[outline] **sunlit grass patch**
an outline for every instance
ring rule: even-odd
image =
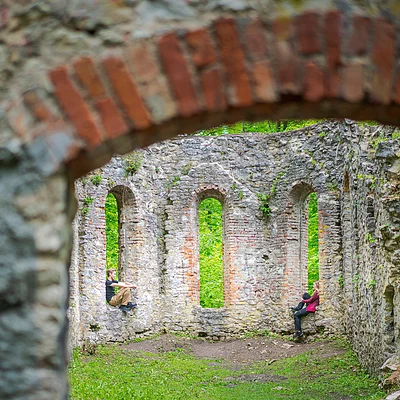
[[[352,351],[345,348],[343,354],[328,358],[320,351],[309,351],[295,357],[281,359],[271,364],[267,360],[239,368],[230,368],[227,363],[220,360],[200,359],[185,353],[181,348],[171,352],[158,354],[135,352],[120,346],[100,346],[95,356],[83,356],[77,350],[74,354],[70,369],[71,400],[155,399],[176,400],[206,399],[247,400],[265,399],[322,400],[343,398],[356,399],[380,399],[384,397],[384,392],[378,388],[378,382],[363,371]]]

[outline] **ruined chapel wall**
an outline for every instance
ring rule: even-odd
[[[269,330],[286,331],[292,329],[292,319],[287,307],[297,302],[306,280],[297,279],[299,250],[291,256],[287,246],[289,228],[295,237],[299,234],[297,220],[290,221],[291,209],[296,208],[300,200],[294,200],[293,192],[298,185],[306,185],[318,194],[324,242],[321,246],[321,276],[324,283],[324,302],[316,322],[331,331],[340,330],[340,319],[336,312],[337,285],[331,283],[337,273],[339,257],[335,257],[340,245],[338,193],[333,189],[342,178],[343,164],[343,152],[337,152],[341,135],[341,123],[329,123],[295,132],[268,135],[250,134],[216,137],[186,137],[154,145],[133,155],[143,159],[139,171],[125,178],[126,159],[118,157],[77,184],[77,195],[82,209],[85,196],[90,195],[95,199],[83,221],[87,248],[80,270],[82,275],[93,274],[93,269],[84,267],[86,257],[90,265],[95,264],[96,276],[104,277],[105,263],[104,202],[108,191],[116,185],[128,186],[138,201],[138,221],[142,221],[141,237],[143,249],[138,268],[143,279],[136,282],[138,307],[127,325],[146,320],[136,332],[162,328],[177,331],[201,332],[210,336],[223,337],[249,330]],[[225,308],[212,310],[199,307],[199,284],[197,206],[200,199],[208,194],[222,198],[224,218]],[[81,315],[87,326],[96,325],[101,328],[91,336],[101,340],[109,337],[110,324],[102,316],[103,304],[95,311],[94,303],[90,303],[87,316]],[[261,214],[258,194],[268,194],[274,184],[277,188],[270,201],[271,216],[267,219]],[[104,283],[97,277],[96,302],[103,301]],[[97,174],[102,175],[102,183],[98,186],[91,184],[91,177]],[[120,333],[119,327],[113,334],[115,339]],[[147,291],[145,297],[139,291]]]
[[[341,188],[342,204],[343,258],[343,279],[341,283],[344,294],[342,309],[345,315],[345,326],[362,363],[367,366],[371,372],[376,372],[383,362],[398,352],[400,319],[399,298],[399,283],[398,279],[400,246],[399,170],[399,140],[392,137],[393,129],[376,126],[363,128],[353,124],[348,131],[359,140],[353,140],[347,152],[345,169],[348,179]]]

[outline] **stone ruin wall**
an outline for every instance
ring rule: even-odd
[[[352,140],[346,150],[345,178],[341,190],[342,205],[341,210],[341,222],[343,239],[341,249],[343,282],[341,310],[345,317],[344,326],[363,365],[367,366],[370,372],[375,373],[386,359],[398,353],[400,332],[399,287],[400,235],[400,188],[399,184],[400,162],[399,158],[400,152],[399,139],[393,140],[387,128],[375,126],[363,131],[361,137],[353,124],[349,129]]]
[[[361,127],[349,121],[323,123],[297,131],[269,135],[249,134],[214,137],[184,137],[154,145],[135,154],[143,160],[138,173],[125,177],[126,157],[116,157],[107,165],[76,182],[79,209],[74,224],[74,247],[71,271],[71,344],[76,345],[85,340],[100,342],[133,339],[136,335],[162,331],[187,332],[215,338],[224,338],[255,330],[286,332],[292,330],[292,317],[287,307],[297,303],[299,295],[307,289],[307,219],[304,212],[304,200],[311,191],[317,192],[319,210],[320,278],[322,282],[322,301],[315,318],[307,317],[305,327],[310,332],[320,329],[330,333],[348,333],[363,364],[373,372],[397,350],[399,320],[396,302],[399,293],[396,275],[399,262],[399,202],[398,198],[399,142],[391,139],[391,129],[379,127]],[[199,275],[197,209],[199,202],[205,197],[215,197],[223,203],[225,308],[207,309],[199,306]],[[128,316],[106,304],[104,291],[105,263],[105,198],[110,191],[114,193],[122,211],[120,221],[122,278],[136,283],[137,310]],[[275,182],[277,191],[270,200],[271,216],[267,219],[262,215],[257,194],[269,193]],[[87,195],[95,199],[85,216],[83,200]],[[101,175],[102,181],[97,187],[90,182],[94,175]]]

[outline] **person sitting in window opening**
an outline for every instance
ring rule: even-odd
[[[304,335],[301,329],[301,318],[306,315],[310,313],[315,313],[316,308],[319,304],[319,281],[315,281],[313,287],[314,291],[311,297],[306,300],[303,295],[301,302],[307,304],[307,308],[302,308],[295,312],[294,317],[294,323],[296,331],[294,335],[294,340]]]
[[[116,280],[116,271],[113,267],[107,270],[106,291],[106,299],[108,303],[112,306],[119,306],[119,310],[127,312],[136,307],[131,301],[131,297],[130,288],[136,288],[136,286],[128,282],[121,282]],[[115,294],[115,287],[119,287],[119,289]]]

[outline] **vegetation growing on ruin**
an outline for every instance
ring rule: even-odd
[[[338,343],[344,349],[338,354],[324,354],[310,350],[299,355],[275,360],[258,361],[242,365],[228,363],[221,359],[198,358],[179,347],[173,351],[157,353],[141,352],[134,352],[116,345],[98,346],[95,355],[83,354],[76,350],[69,368],[70,384],[71,389],[70,398],[74,400],[93,400],[98,399],[107,400],[124,399],[151,400],[155,399],[172,400],[187,399],[256,400],[267,399],[271,400],[286,399],[306,400],[315,399],[356,399],[377,400],[385,397],[385,392],[378,387],[378,381],[370,376],[361,368],[356,356],[351,350]]]
[[[91,176],[90,181],[91,181],[93,185],[98,186],[99,186],[102,180],[102,176],[100,174],[96,174],[96,175]]]
[[[199,206],[199,242],[200,264],[200,306],[208,308],[218,308],[224,306],[223,268],[222,233],[223,226],[222,223],[222,204],[217,200],[213,198],[207,198],[202,201]]]
[[[273,133],[289,131],[299,129],[319,123],[321,120],[280,120],[276,121],[266,120],[265,121],[253,122],[243,121],[230,125],[223,125],[197,132],[196,135],[203,136],[217,136],[225,134],[239,134],[248,132],[267,133]]]
[[[264,194],[260,193],[257,196],[260,202],[260,204],[259,208],[262,213],[264,217],[268,218],[270,216],[271,212],[270,206],[269,203],[271,199],[275,194],[277,189],[278,184],[285,172],[281,172],[273,181],[271,186],[269,192]]]
[[[141,166],[143,162],[143,157],[141,152],[139,151],[135,151],[124,158],[126,163],[125,168],[125,175],[126,177],[134,174],[138,171]]]
[[[81,210],[81,214],[83,215],[87,215],[89,211],[89,206],[91,206],[94,200],[94,198],[90,196],[86,196],[83,201],[83,206],[84,206]]]

